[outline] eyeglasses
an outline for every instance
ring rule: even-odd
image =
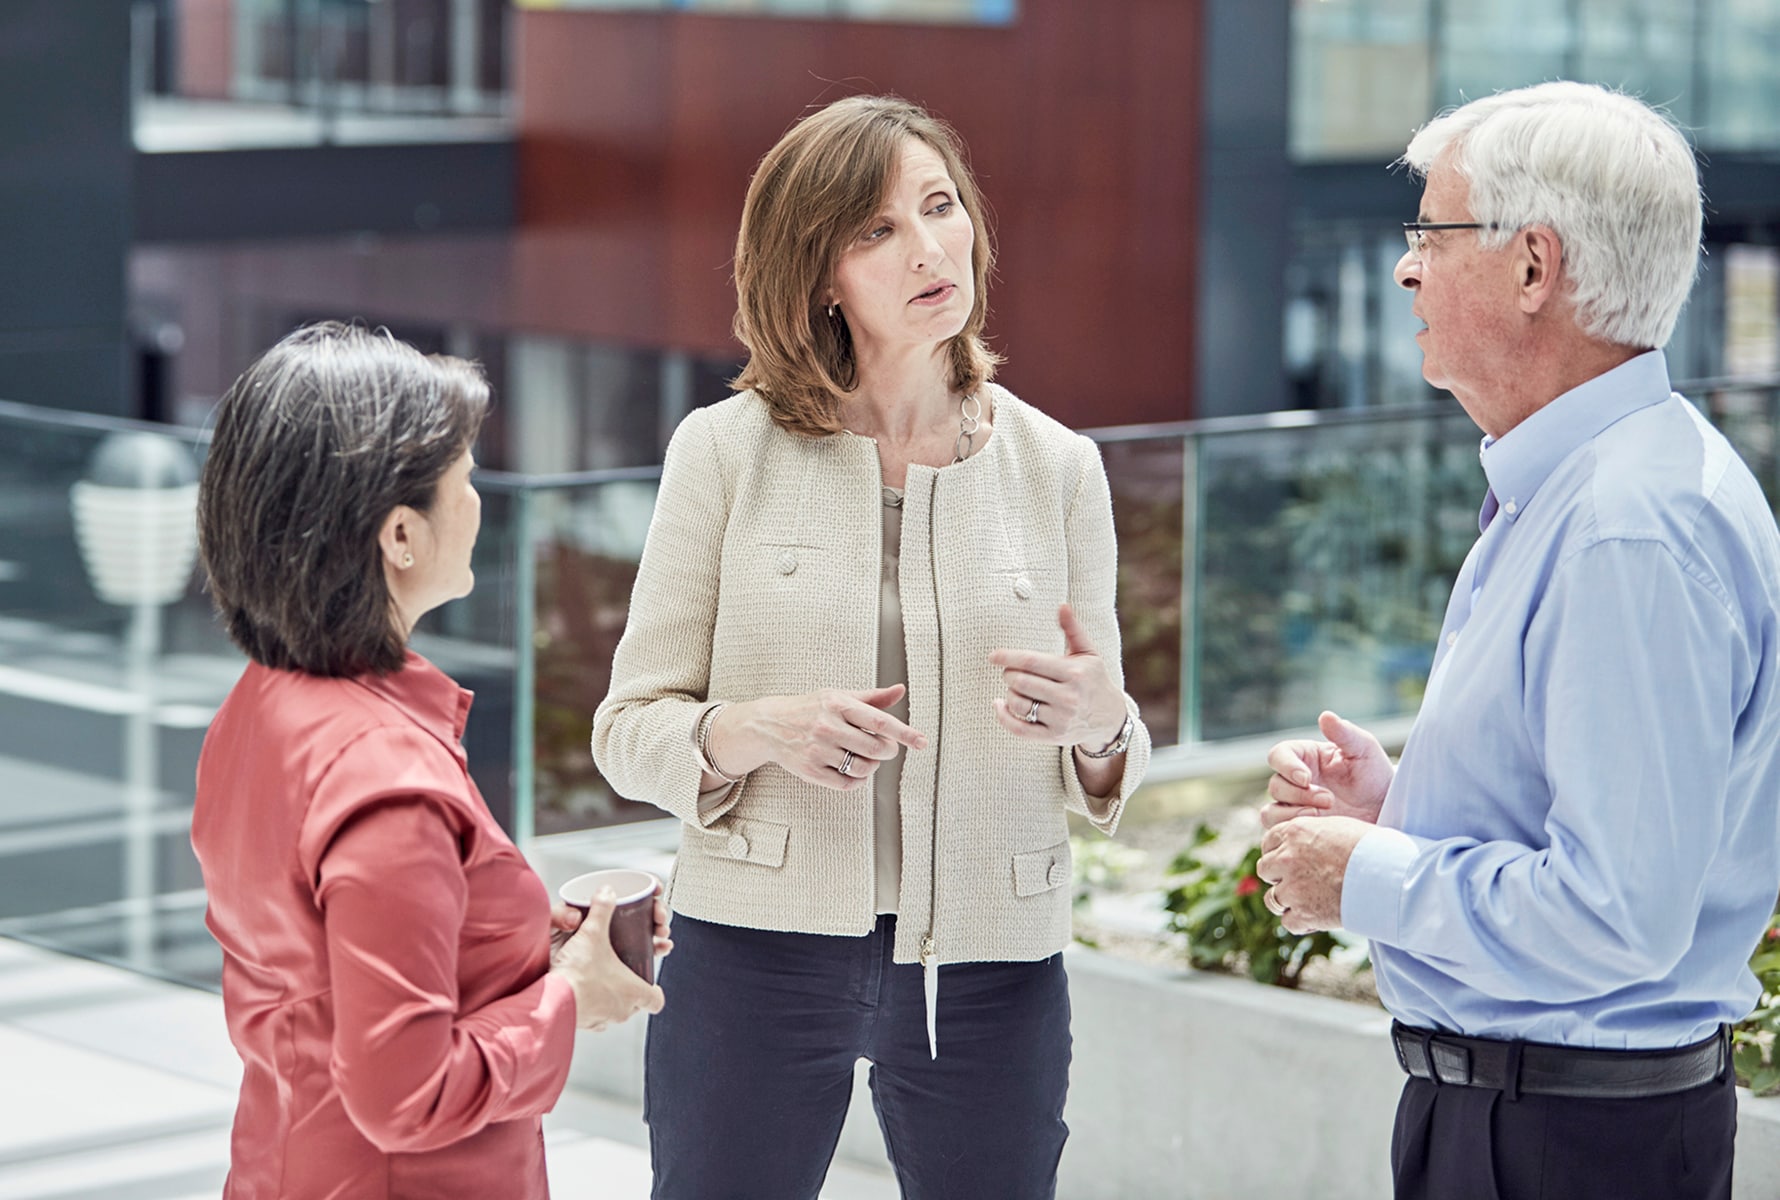
[[[1410,253],[1420,260],[1425,252],[1428,242],[1427,233],[1435,231],[1458,230],[1497,230],[1502,227],[1498,223],[1458,222],[1439,222],[1433,223],[1411,222],[1402,225]]]

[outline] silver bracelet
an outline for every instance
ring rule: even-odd
[[[1126,751],[1134,730],[1134,723],[1131,716],[1127,713],[1124,723],[1111,742],[1099,751],[1090,751],[1082,748],[1078,745],[1076,749],[1086,758],[1096,760],[1110,758]]]
[[[729,784],[741,782],[741,776],[731,776],[715,763],[710,753],[709,744],[710,731],[718,715],[726,705],[720,702],[709,708],[701,717],[695,734],[695,743],[702,766]]]

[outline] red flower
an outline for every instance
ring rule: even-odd
[[[1775,940],[1780,939],[1780,927],[1773,927],[1768,930],[1765,935],[1767,940]]]
[[[1250,896],[1262,889],[1262,882],[1256,875],[1248,875],[1239,880],[1235,888],[1235,894],[1238,898]]]

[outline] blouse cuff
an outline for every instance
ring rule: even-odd
[[[732,810],[740,798],[748,777],[744,775],[732,782],[725,782],[713,789],[697,792],[696,813],[700,826],[708,826]],[[699,708],[692,723],[690,735],[693,758],[702,778],[705,772],[728,780],[727,775],[719,771],[711,764],[699,742],[699,732],[706,720],[707,714],[725,702],[710,701]]]

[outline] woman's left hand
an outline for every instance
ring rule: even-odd
[[[1026,740],[1061,746],[1078,746],[1096,752],[1119,736],[1127,715],[1125,697],[1068,603],[1060,605],[1057,619],[1065,637],[1066,652],[1061,655],[1002,648],[990,654],[991,663],[1002,668],[1008,694],[993,700],[997,722],[1012,735]]]

